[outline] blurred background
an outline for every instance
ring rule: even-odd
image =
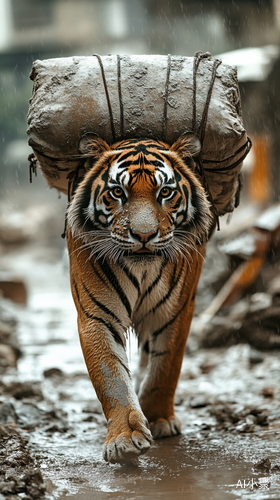
[[[129,54],[154,53],[192,56],[197,50],[210,51],[213,55],[222,55],[223,61],[237,66],[242,96],[245,127],[254,140],[254,149],[247,162],[248,179],[245,193],[251,202],[264,203],[278,199],[280,192],[280,175],[278,167],[279,148],[278,131],[280,116],[280,101],[278,90],[280,79],[279,45],[280,41],[280,0],[206,0],[202,1],[180,0],[0,0],[0,196],[12,199],[28,181],[28,165],[26,159],[29,152],[26,136],[26,118],[28,103],[32,90],[32,84],[29,78],[32,62],[37,59],[75,55],[89,55],[96,52],[102,55],[109,53]],[[46,190],[47,186],[40,179],[36,181],[36,187]],[[36,197],[34,185],[31,194]]]

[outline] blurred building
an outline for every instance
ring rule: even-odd
[[[217,53],[247,46],[255,46],[279,42],[280,0],[206,0],[198,2],[194,0],[38,0],[0,0],[0,51],[12,51],[42,52],[51,50],[60,52],[79,51],[87,54],[95,50],[103,54],[110,50],[128,53],[145,52],[173,53],[191,55],[198,49],[211,51]]]

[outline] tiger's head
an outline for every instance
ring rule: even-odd
[[[105,141],[87,133],[80,141],[79,149],[85,159],[86,175],[77,190],[68,210],[68,224],[73,236],[82,239],[83,248],[91,248],[90,258],[94,255],[98,258],[105,257],[116,261],[124,256],[134,260],[150,260],[159,256],[175,260],[178,254],[187,253],[187,248],[193,245],[195,240],[208,233],[212,220],[210,206],[203,188],[194,173],[195,159],[200,151],[200,143],[197,137],[190,133],[177,140],[171,147],[163,142],[147,139],[125,140],[109,146]]]

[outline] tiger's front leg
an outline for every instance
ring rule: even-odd
[[[82,260],[78,258],[79,253],[77,244],[69,232],[68,237],[68,244],[70,260],[71,288],[78,314],[78,328],[82,349],[90,377],[98,397],[101,402],[107,422],[108,430],[103,449],[103,455],[105,460],[111,463],[137,463],[137,457],[149,449],[152,439],[147,420],[143,414],[132,384],[125,348],[125,338],[124,334],[131,321],[124,304],[115,289],[121,289],[118,277],[108,263],[103,262],[103,267],[93,259],[87,259],[86,250]]]
[[[174,413],[174,397],[179,377],[186,344],[194,309],[196,291],[203,263],[203,258],[201,254],[205,254],[205,247],[199,246],[199,254],[192,250],[191,271],[188,267],[187,262],[183,263],[184,271],[173,292],[174,296],[173,307],[167,318],[162,308],[167,306],[165,302],[158,311],[159,325],[152,330],[149,341],[149,357],[147,373],[140,387],[139,399],[142,409],[150,424],[152,433],[154,439],[175,435],[181,433],[181,423]]]

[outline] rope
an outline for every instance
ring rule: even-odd
[[[121,86],[121,59],[119,55],[117,55],[117,59],[118,77],[118,90],[120,109],[120,125],[121,139],[123,138],[124,132],[124,121],[123,104]]]
[[[66,178],[68,181],[67,199],[68,201],[66,211],[65,213],[64,230],[61,236],[63,239],[66,237],[67,227],[67,213],[69,205],[70,205],[71,199],[74,195],[79,184],[79,173],[80,169],[84,168],[85,159],[82,159],[79,164],[74,171],[69,172],[69,173]]]
[[[35,174],[36,178],[37,176],[37,159],[34,154],[35,153],[30,153],[28,157],[29,165],[29,182],[32,183],[32,174]]]
[[[199,65],[202,59],[209,58],[212,56],[209,52],[204,53],[200,52],[197,52],[194,57],[193,70],[193,98],[192,102],[193,106],[193,113],[192,126],[194,133],[198,134],[201,144],[201,151],[202,149],[205,135],[208,113],[213,88],[216,76],[216,72],[217,68],[221,63],[221,61],[216,59],[213,64],[211,79],[204,108],[200,125],[197,131],[196,116],[196,100],[197,78],[197,73]],[[214,203],[212,196],[205,174],[205,170],[203,167],[202,160],[198,156],[197,161],[198,172],[202,180],[203,185],[208,195],[209,200],[212,206],[212,209],[216,217],[217,225],[217,229],[220,230],[219,218],[219,214],[217,209]]]
[[[114,143],[115,141],[115,131],[113,117],[112,109],[109,94],[106,79],[103,65],[101,57],[97,54],[93,54],[93,56],[97,57],[100,66],[103,82],[104,88],[107,100],[108,107],[110,119],[111,129],[113,140]]]
[[[172,55],[168,54],[167,65],[167,71],[165,87],[164,102],[163,116],[162,133],[162,137],[163,141],[166,141],[166,137],[167,117],[167,113],[168,95],[169,85],[171,66],[171,56]]]
[[[216,173],[223,173],[229,171],[233,169],[241,163],[245,158],[251,149],[252,145],[252,141],[248,136],[246,144],[241,147],[233,156],[234,157],[245,147],[246,149],[243,155],[235,162],[227,167],[221,168],[216,169],[204,168],[204,171]],[[220,163],[224,161],[226,160],[222,160]]]
[[[239,148],[236,152],[231,155],[227,157],[222,160],[209,160],[205,159],[204,158],[203,163],[215,163],[213,164],[221,163],[225,162],[231,159],[236,157],[236,155],[237,155],[245,149],[249,148],[248,151],[248,153],[251,148],[252,144],[251,138],[247,137],[247,142]],[[226,166],[225,168],[227,168]],[[223,170],[222,168],[221,170]]]
[[[198,67],[201,60],[201,59],[211,57],[211,55],[209,52],[203,53],[201,51],[197,51],[194,57],[193,68],[193,100],[192,98],[193,110],[192,129],[195,133],[197,132],[196,127],[196,80]]]
[[[214,62],[212,70],[212,74],[205,105],[203,112],[202,118],[199,131],[199,135],[201,143],[201,147],[202,149],[205,135],[206,126],[208,115],[209,107],[212,93],[215,80],[216,76],[216,71],[218,67],[221,63],[221,60],[216,59]]]

